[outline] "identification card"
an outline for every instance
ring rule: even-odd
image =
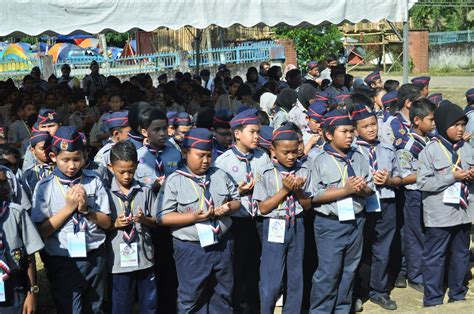
[[[197,229],[199,239],[201,247],[206,247],[218,243],[215,239],[213,230],[212,225],[208,222],[203,222],[199,223],[196,223],[195,225]]]
[[[3,272],[0,272],[0,302],[5,302],[6,300],[5,287],[4,282],[2,276],[3,278]]]
[[[372,195],[366,198],[366,212],[368,213],[372,213],[381,212],[380,198],[380,194],[379,191],[375,191]]]
[[[270,218],[269,223],[268,238],[268,242],[280,243],[284,243],[285,238],[286,222],[284,219],[280,219]]]
[[[460,182],[456,182],[445,190],[443,196],[443,202],[447,204],[460,204],[461,190],[461,184]]]
[[[138,252],[137,243],[125,244],[127,243],[120,243],[120,264],[122,268],[129,267],[137,267],[138,265]]]
[[[82,258],[87,257],[86,241],[85,237],[85,233],[84,231],[80,231],[75,234],[73,233],[68,233],[67,236],[67,247],[69,255],[69,257],[74,258]]]
[[[353,205],[353,201],[351,197],[348,197],[337,201],[338,217],[339,221],[343,221],[354,220],[355,218],[354,208]]]

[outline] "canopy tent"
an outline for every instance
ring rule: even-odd
[[[137,29],[152,31],[160,27],[176,29],[189,25],[201,29],[213,24],[223,27],[228,27],[234,24],[249,26],[264,24],[271,26],[282,24],[294,26],[315,25],[326,23],[338,24],[345,21],[356,22],[368,20],[375,21],[386,19],[392,22],[406,22],[408,18],[408,10],[417,0],[290,0],[163,0],[0,0],[0,21],[0,37],[15,33],[22,33],[30,35],[37,35],[45,33],[70,34],[76,32],[84,32],[94,34],[110,30],[121,32]]]

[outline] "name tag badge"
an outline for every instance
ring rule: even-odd
[[[354,208],[353,205],[353,201],[351,197],[348,197],[337,201],[337,205],[338,215],[339,221],[343,221],[354,220],[355,218]]]
[[[86,241],[85,237],[85,233],[84,231],[80,231],[75,234],[73,233],[68,233],[67,236],[67,247],[69,255],[69,257],[74,258],[82,258],[87,257]]]
[[[210,246],[217,243],[217,242],[214,237],[214,233],[211,225],[210,222],[199,222],[201,223],[196,223],[195,225],[197,229],[199,239],[201,247],[205,247]]]
[[[460,204],[461,190],[461,184],[460,182],[456,182],[445,190],[443,194],[443,202],[447,204]]]
[[[270,218],[269,223],[268,238],[268,242],[279,243],[284,243],[285,238],[286,224],[285,220],[284,219],[280,219]]]
[[[131,267],[137,267],[138,265],[138,252],[137,243],[125,244],[127,243],[120,243],[120,265],[122,268]]]
[[[375,193],[370,196],[366,198],[366,212],[369,213],[374,213],[381,212],[380,198],[380,194],[379,191],[376,191]]]
[[[5,302],[6,300],[5,287],[4,282],[2,276],[3,278],[3,272],[0,272],[0,302]]]

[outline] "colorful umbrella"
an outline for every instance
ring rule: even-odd
[[[95,38],[87,38],[83,40],[77,45],[82,48],[98,48],[99,46],[99,40]]]
[[[64,60],[68,57],[69,51],[77,49],[81,49],[81,48],[75,45],[70,44],[66,43],[58,43],[54,45],[49,49],[47,54],[52,56],[53,60],[53,63]]]
[[[28,59],[28,55],[19,44],[11,44],[3,48],[1,56],[2,59],[21,60],[26,60]]]

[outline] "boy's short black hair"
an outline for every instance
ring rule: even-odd
[[[406,101],[407,100],[411,100],[409,101],[413,102],[418,99],[421,95],[422,87],[418,85],[412,84],[408,83],[410,84],[405,84],[401,86],[398,92],[398,108],[399,110],[403,108]]]
[[[154,108],[148,108],[139,113],[138,118],[138,123],[141,128],[146,129],[148,128],[153,121],[158,120],[165,120],[168,125],[168,120],[166,115],[167,114],[162,111],[158,109]]]
[[[0,158],[3,158],[1,157],[11,155],[15,156],[16,159],[20,160],[21,156],[20,152],[17,148],[10,144],[1,144],[0,147]]]
[[[352,113],[353,110],[356,106],[361,105],[365,106],[373,110],[374,106],[374,104],[372,100],[365,93],[361,93],[358,91],[358,92],[353,94],[348,97],[345,101],[346,108],[349,113]]]
[[[135,164],[139,163],[138,162],[137,151],[134,144],[132,142],[128,141],[120,141],[113,146],[110,153],[110,160],[111,164],[115,163],[117,161],[131,161]]]
[[[119,93],[113,93],[109,95],[108,94],[108,98],[109,102],[113,97],[119,97],[122,102],[123,100],[123,96]]]
[[[85,94],[83,90],[75,90],[73,94],[72,100],[75,104],[76,103],[82,100],[85,100]]]
[[[397,90],[400,85],[400,82],[396,80],[386,80],[384,84],[384,88],[387,92],[388,93],[392,91]]]
[[[270,125],[270,120],[268,114],[264,111],[260,110],[258,111],[257,112],[257,116],[260,122],[260,125]]]
[[[210,76],[210,71],[208,69],[205,69],[201,70],[199,75],[202,77],[205,76]]]
[[[413,123],[415,117],[420,117],[418,118],[423,119],[431,113],[435,112],[436,106],[436,105],[427,99],[426,98],[422,98],[413,102],[411,106],[409,115],[411,123]]]

